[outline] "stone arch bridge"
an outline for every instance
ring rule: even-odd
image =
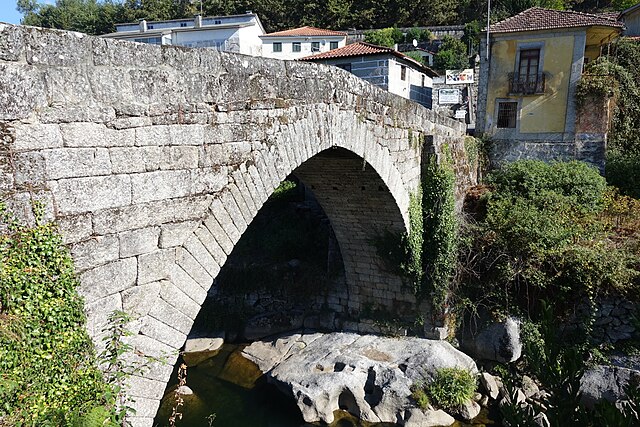
[[[45,202],[47,218],[57,222],[74,259],[86,305],[89,331],[96,341],[109,313],[120,308],[134,315],[132,345],[150,355],[169,354],[169,364],[153,366],[144,376],[132,378],[130,392],[138,411],[133,425],[150,426],[176,358],[212,283],[238,239],[277,185],[292,172],[310,186],[330,219],[343,255],[349,292],[341,304],[356,313],[364,304],[374,304],[395,310],[406,310],[415,302],[411,291],[402,287],[401,280],[382,269],[369,240],[373,229],[407,230],[409,199],[420,183],[422,159],[425,152],[441,153],[444,144],[459,151],[463,145],[464,125],[381,90],[341,70],[313,64],[263,59],[214,51],[154,46],[97,38],[76,33],[0,24],[0,195],[24,221],[34,221],[30,202],[35,199]],[[459,190],[473,181],[473,174],[461,157],[457,163]]]

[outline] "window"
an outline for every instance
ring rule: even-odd
[[[497,128],[516,128],[517,110],[518,102],[498,102],[498,107]]]
[[[319,52],[320,50],[320,43],[318,42],[312,42],[311,45],[311,51],[314,52]]]
[[[220,20],[214,20],[214,25],[218,25],[222,23],[222,21]]]
[[[346,71],[351,72],[352,68],[350,63],[343,63],[339,64],[335,64],[336,67],[346,70]]]
[[[338,47],[338,43],[337,41],[334,41],[330,42],[330,48],[331,50],[339,48]]]
[[[401,80],[405,81],[406,79],[406,66],[401,65]]]
[[[149,29],[154,29],[154,25],[148,24],[147,27],[147,29],[151,30]]]
[[[421,77],[422,83],[422,87],[425,87],[425,75],[422,75]]]
[[[538,72],[538,68],[540,56],[540,49],[524,49],[520,51],[520,60],[519,64],[518,71],[520,78],[526,81],[531,81],[537,79]]]
[[[273,42],[273,52],[282,52],[282,43],[280,42]]]
[[[292,52],[301,52],[301,42],[292,42]]]
[[[185,22],[181,22],[180,25],[180,27],[187,27],[187,23]]]
[[[160,37],[151,37],[149,38],[138,38],[134,39],[135,42],[151,44],[160,45],[162,44],[162,38]]]

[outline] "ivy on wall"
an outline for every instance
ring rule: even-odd
[[[0,203],[0,225],[5,231],[0,234],[0,425],[14,426],[113,426],[122,425],[127,411],[115,408],[116,391],[111,384],[105,381],[99,369],[93,345],[85,329],[83,302],[76,290],[78,285],[71,258],[54,224],[41,222],[43,207],[35,203],[36,222],[34,226],[23,225],[8,212],[4,204]]]
[[[423,297],[430,293],[435,311],[442,311],[446,306],[453,275],[456,267],[457,241],[457,222],[454,196],[455,174],[445,146],[445,155],[439,164],[435,156],[431,156],[424,170],[422,185],[423,226],[424,232],[423,257],[423,264],[425,269],[422,287],[417,295]]]

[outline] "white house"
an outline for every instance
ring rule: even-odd
[[[257,15],[251,12],[245,14],[225,16],[205,17],[198,15],[193,18],[180,19],[163,21],[150,21],[142,20],[138,23],[132,23],[116,24],[116,32],[104,35],[103,37],[113,38],[145,43],[194,47],[203,47],[257,56],[261,54],[261,41],[259,37],[264,34],[264,29]]]
[[[307,26],[261,35],[262,45],[262,56],[281,59],[299,59],[310,55],[316,53],[326,52],[333,49],[337,49],[345,46],[347,34],[342,32]]]
[[[338,49],[316,54],[301,59],[303,60],[337,66],[373,84],[390,92],[415,101],[428,108],[432,106],[432,78],[439,76],[434,71],[411,58],[391,48],[379,46],[363,42],[357,42]]]

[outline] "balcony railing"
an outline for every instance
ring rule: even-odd
[[[509,93],[514,94],[523,94],[527,95],[534,94],[542,94],[545,90],[546,73],[542,73],[531,75],[521,75],[517,73],[509,73]]]

